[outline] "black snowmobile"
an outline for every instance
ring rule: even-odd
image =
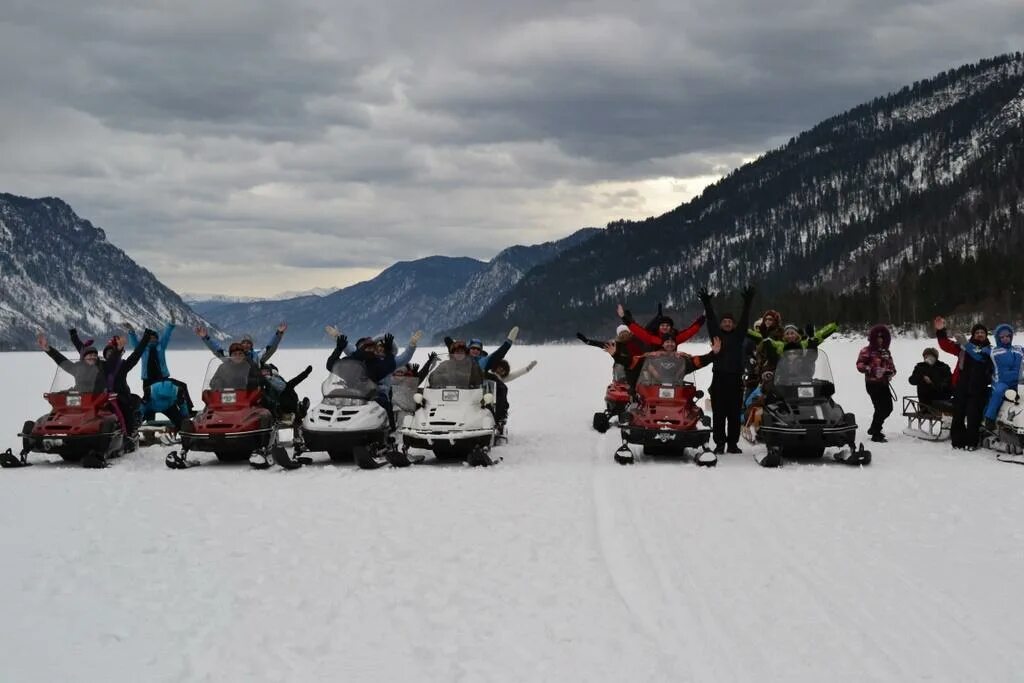
[[[871,453],[855,443],[857,426],[855,416],[845,412],[832,398],[835,387],[827,355],[818,349],[794,349],[783,352],[775,371],[774,382],[764,408],[762,424],[758,433],[767,447],[766,452],[756,454],[755,458],[760,465],[767,467],[779,467],[784,458],[821,458],[829,447],[840,447],[844,449],[833,456],[836,461],[856,465],[868,465],[871,460]]]

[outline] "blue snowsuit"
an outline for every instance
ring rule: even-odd
[[[996,345],[992,347],[980,347],[970,343],[966,345],[964,350],[977,360],[983,360],[986,356],[991,360],[993,367],[992,392],[985,410],[985,419],[990,420],[995,420],[1007,389],[1017,389],[1020,380],[1022,363],[1024,359],[1024,350],[1021,346],[1012,344],[1013,328],[1007,324],[1002,324],[996,327],[994,334]],[[1000,339],[1000,335],[1009,332],[1010,340],[1005,343]]]
[[[161,379],[169,377],[168,367],[166,361],[166,350],[175,327],[175,323],[168,323],[156,342],[148,344],[141,354],[141,375],[144,385],[149,380],[157,381]],[[161,375],[160,377],[149,377],[150,353],[156,353]],[[133,348],[138,347],[140,341],[135,330],[129,330],[128,337]]]
[[[183,382],[171,378],[166,359],[166,351],[176,324],[168,323],[156,341],[146,344],[141,354],[141,375],[144,387],[144,391],[142,407],[145,420],[153,419],[157,413],[163,413],[177,426],[190,415],[192,408],[191,398],[188,394],[187,386]],[[134,348],[139,348],[140,342],[135,330],[129,330],[128,337]]]

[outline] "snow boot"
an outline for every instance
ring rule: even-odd
[[[726,452],[730,454],[742,454],[743,451],[739,448],[737,444],[731,444],[727,446]]]

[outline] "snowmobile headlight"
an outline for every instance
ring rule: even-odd
[[[494,394],[490,393],[487,393],[483,395],[482,401],[483,405],[490,405],[494,403],[495,399]]]
[[[459,400],[459,390],[442,390],[442,400],[446,402],[454,402]]]
[[[81,406],[81,396],[77,394],[68,394],[66,397],[66,405],[70,407]]]
[[[1016,403],[1018,399],[1018,394],[1016,390],[1012,389],[1007,389],[1004,394],[1004,399],[1013,403]]]
[[[422,393],[416,393],[413,398],[415,403],[418,405],[422,405],[424,402],[424,397]]]
[[[814,398],[815,392],[813,387],[798,387],[798,398]]]
[[[236,403],[236,396],[235,392],[231,391],[229,392],[222,392],[221,397],[221,403],[226,404],[232,404]]]

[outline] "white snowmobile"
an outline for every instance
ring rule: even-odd
[[[1024,404],[1018,391],[1009,388],[1005,393],[997,418],[993,434],[982,439],[982,445],[997,452],[997,459],[1004,462],[1010,462],[1024,464]]]
[[[482,380],[482,373],[474,358],[462,358],[443,361],[426,379],[415,396],[417,408],[414,414],[405,417],[400,433],[403,439],[403,451],[413,448],[431,450],[438,459],[464,459],[472,466],[487,466],[498,462],[490,456],[497,432],[494,416],[490,408],[495,399],[492,383]]]
[[[303,421],[301,429],[301,453],[326,451],[333,462],[342,463],[354,462],[362,469],[375,469],[389,463],[399,466],[405,466],[412,463],[404,455],[398,452],[389,434],[388,416],[384,408],[376,402],[377,384],[368,377],[363,362],[350,358],[341,358],[334,365],[331,373],[322,384],[322,402],[308,411]],[[307,455],[299,456],[300,448],[296,446],[296,459],[303,464],[310,464],[313,460]]]

